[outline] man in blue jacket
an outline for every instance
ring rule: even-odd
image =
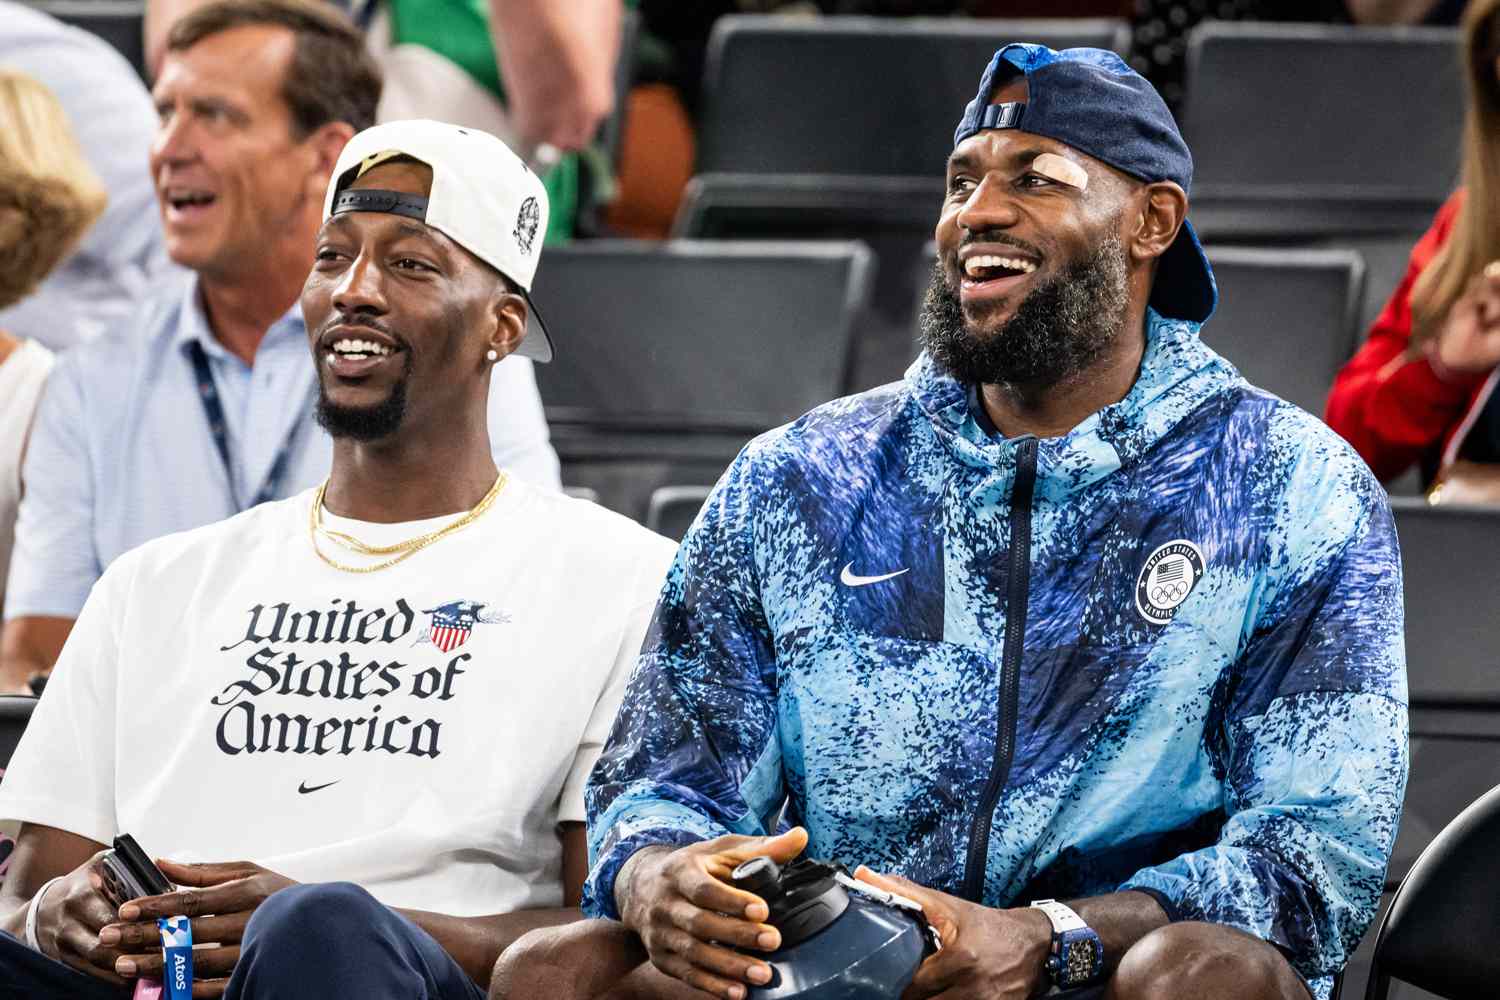
[[[632,975],[648,995],[664,975],[731,999],[770,976],[761,956],[779,943],[762,900],[725,884],[734,863],[757,854],[831,858],[922,904],[947,946],[922,965],[905,996],[1023,998],[1057,985],[1123,997],[1322,998],[1375,914],[1408,772],[1400,562],[1385,495],[1361,461],[1316,419],[1249,385],[1197,337],[1217,301],[1213,277],[1186,216],[1192,159],[1159,95],[1112,53],[1012,44],[996,54],[956,132],[924,320],[926,351],[900,383],[831,403],[749,445],[717,486],[676,556],[638,669],[587,794],[592,865],[584,909],[634,930],[653,966]],[[1045,958],[1062,944],[1087,959],[1049,972]],[[566,934],[625,937],[603,923]]]

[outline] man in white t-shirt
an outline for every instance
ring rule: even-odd
[[[90,596],[0,789],[0,816],[24,822],[0,911],[0,983],[21,982],[26,997],[121,996],[136,978],[161,973],[158,917],[193,917],[197,996],[480,999],[498,954],[527,929],[573,919],[585,868],[582,787],[610,727],[673,550],[670,543],[612,512],[514,481],[492,463],[485,420],[490,368],[511,352],[547,361],[552,346],[527,296],[548,214],[542,183],[494,137],[434,122],[392,122],[351,139],[336,168],[302,305],[320,380],[319,420],[336,440],[331,475],[323,488],[144,545],[112,563]],[[97,852],[128,831],[183,890],[116,906],[102,887]]]

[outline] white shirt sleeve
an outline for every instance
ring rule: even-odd
[[[511,355],[493,366],[488,404],[488,427],[493,454],[497,465],[526,482],[553,491],[561,491],[559,461],[550,441],[550,435],[536,383],[531,359]]]
[[[579,746],[560,798],[558,822],[586,822],[584,791],[591,773],[611,732],[629,680],[640,654],[667,573],[676,549],[669,543],[653,547],[642,559],[634,590],[637,600],[624,622],[612,667],[606,684],[595,706]]]
[[[93,415],[87,406],[79,354],[63,355],[52,371],[38,404],[23,464],[24,489],[18,510],[8,583],[5,587],[4,619],[37,616],[76,618],[102,570],[95,546],[95,492],[86,429]]]
[[[55,827],[104,844],[109,843],[117,831],[115,783],[116,709],[121,625],[125,594],[136,560],[126,557],[117,561],[94,587],[71,632],[0,785],[0,818]]]

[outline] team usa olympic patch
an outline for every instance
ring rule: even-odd
[[[1135,589],[1135,601],[1138,612],[1150,623],[1165,624],[1173,620],[1177,612],[1202,577],[1205,565],[1201,550],[1192,542],[1182,538],[1160,545],[1150,554],[1140,572]]]

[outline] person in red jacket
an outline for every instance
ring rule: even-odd
[[[1495,393],[1500,363],[1500,16],[1500,0],[1477,0],[1463,19],[1470,97],[1463,166],[1463,185],[1438,212],[1430,229],[1414,247],[1405,276],[1370,331],[1365,344],[1336,377],[1324,418],[1364,457],[1378,477],[1387,481],[1419,463],[1425,484],[1442,490],[1451,481],[1494,480],[1494,496],[1500,499],[1500,394]]]

